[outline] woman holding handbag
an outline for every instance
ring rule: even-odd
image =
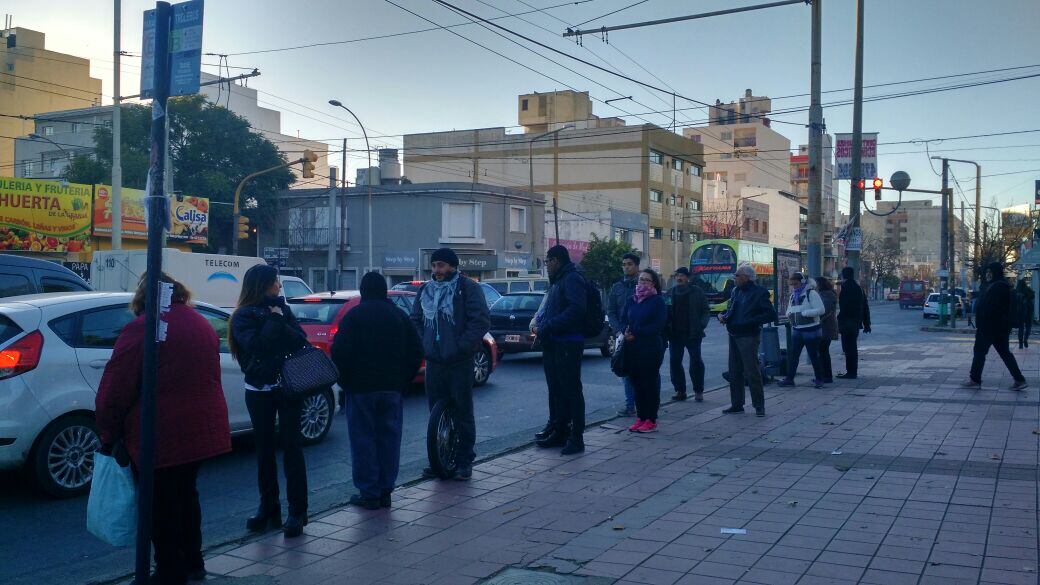
[[[660,278],[653,269],[646,269],[639,273],[634,295],[628,299],[621,316],[625,345],[623,352],[627,374],[634,385],[637,420],[628,431],[646,433],[656,431],[660,397],[660,368],[664,358],[667,321],[667,308],[660,294],[661,289]]]
[[[777,384],[781,386],[795,386],[794,380],[803,347],[808,355],[813,369],[814,377],[812,381],[815,388],[823,388],[819,355],[819,349],[822,337],[821,317],[825,314],[826,310],[823,300],[817,291],[815,281],[810,278],[806,279],[800,272],[790,274],[788,281],[792,291],[787,313],[792,328],[790,346],[788,350],[787,376]]]
[[[162,273],[160,281],[173,285],[172,304],[163,317],[167,330],[163,351],[159,352],[156,399],[153,518],[152,542],[154,547],[155,573],[151,582],[163,585],[180,585],[206,577],[202,554],[201,511],[196,482],[200,466],[203,461],[231,451],[228,411],[222,388],[218,338],[214,329],[205,318],[189,306],[190,294],[183,285]],[[146,275],[142,277],[129,309],[138,317],[126,325],[119,335],[100,382],[95,404],[96,422],[101,438],[103,453],[110,453],[122,443],[136,472],[139,459],[141,419],[139,398],[145,340],[145,322]]]
[[[266,265],[255,265],[246,272],[237,308],[232,317],[229,338],[230,353],[238,362],[245,376],[246,404],[254,430],[253,434],[257,452],[260,504],[256,514],[247,520],[247,530],[261,531],[282,526],[275,446],[280,442],[282,450],[288,502],[288,515],[284,527],[285,538],[299,537],[307,520],[307,476],[300,431],[302,398],[287,396],[280,388],[280,374],[286,357],[307,345],[306,336],[282,296],[276,268]]]

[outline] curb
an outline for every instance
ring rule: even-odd
[[[973,328],[955,328],[935,326],[922,326],[920,330],[924,332],[951,333],[962,335],[974,335],[977,331]]]

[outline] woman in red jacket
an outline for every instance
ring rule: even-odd
[[[201,546],[201,512],[196,483],[200,462],[231,450],[227,405],[222,391],[218,337],[208,321],[188,305],[190,294],[184,286],[163,273],[160,280],[174,285],[173,304],[163,318],[167,325],[167,336],[159,353],[156,395],[156,435],[152,541],[154,549],[157,582],[164,584],[184,584],[190,579],[200,581],[205,575]],[[143,276],[129,308],[139,317],[124,327],[104,372],[96,399],[96,420],[104,450],[119,442],[125,445],[135,470],[139,461],[140,427],[139,383],[142,375],[144,337],[145,278]]]

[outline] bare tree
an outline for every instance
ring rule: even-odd
[[[888,277],[895,277],[900,265],[900,251],[898,245],[875,234],[867,232],[863,234],[861,258],[869,263],[870,269],[870,279],[872,283],[872,288],[876,293],[880,288],[881,283]]]

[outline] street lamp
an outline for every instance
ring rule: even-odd
[[[31,139],[36,140],[42,140],[47,142],[55,146],[64,156],[67,160],[71,160],[71,154],[66,150],[59,144],[55,142],[51,139],[36,133],[31,133],[27,136]],[[42,158],[42,152],[41,155]]]
[[[367,242],[368,252],[368,269],[370,270],[374,267],[373,254],[373,222],[372,217],[373,209],[371,177],[371,150],[366,130],[363,125],[355,114],[338,100],[333,99],[328,102],[332,106],[341,108],[348,112],[357,122],[363,133],[365,140],[368,159],[367,177],[366,179],[367,187],[368,225],[367,230],[368,238]],[[344,206],[347,202],[341,202]],[[343,169],[344,174],[347,169]]]
[[[533,143],[538,140],[547,136],[557,134],[562,131],[575,128],[574,124],[568,123],[561,128],[543,133],[535,136],[529,140],[529,189],[531,205],[532,243],[532,248],[531,253],[533,258],[535,250],[534,217],[534,189],[533,166]],[[554,216],[555,239],[558,246],[560,241],[558,214],[558,194],[554,192],[553,204]]]
[[[975,242],[974,249],[975,258],[979,257],[981,249],[980,230],[980,222],[978,209],[982,209],[981,202],[981,165],[975,161],[945,158],[946,162],[957,162],[971,164],[976,167],[976,179],[975,202],[977,211],[976,214],[974,230],[974,238]],[[931,160],[943,160],[944,157],[936,156],[932,156]]]

